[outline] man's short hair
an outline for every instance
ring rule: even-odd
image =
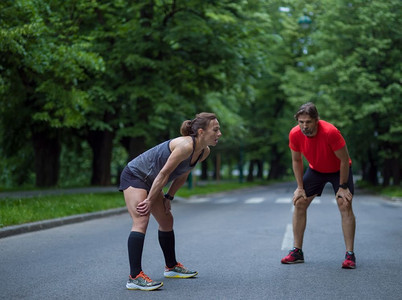
[[[300,106],[300,107],[294,117],[297,121],[300,115],[306,114],[310,116],[310,117],[314,119],[318,119],[319,117],[319,115],[316,107],[313,102],[309,102]]]

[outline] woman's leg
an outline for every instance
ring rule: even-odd
[[[171,268],[177,264],[175,253],[175,238],[173,228],[173,216],[170,211],[166,212],[164,205],[164,201],[171,201],[169,200],[165,200],[161,192],[160,198],[153,204],[151,213],[155,218],[159,225],[158,232],[158,237],[160,245],[164,255],[165,261],[167,267]]]
[[[163,252],[165,259],[166,266],[164,276],[170,278],[188,278],[196,276],[199,273],[196,271],[192,271],[184,267],[181,263],[177,262],[175,254],[175,237],[173,229],[173,222],[174,224],[173,216],[170,210],[168,211],[165,210],[164,201],[171,201],[164,199],[162,192],[159,198],[153,205],[151,212],[159,224],[159,228],[158,232],[159,242]]]
[[[131,231],[128,240],[128,252],[130,267],[130,274],[133,279],[142,271],[142,264],[141,266],[143,247],[144,243],[145,235],[149,221],[149,216],[141,216],[137,213],[136,208],[138,204],[146,198],[147,194],[146,190],[130,187],[123,191],[127,208],[130,215],[133,221]]]

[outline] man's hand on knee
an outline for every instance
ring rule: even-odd
[[[297,188],[294,193],[293,198],[293,204],[295,205],[297,201],[302,199],[303,200],[307,200],[307,197],[304,189],[302,188]]]
[[[351,201],[352,201],[353,195],[347,187],[347,189],[339,188],[337,193],[336,194],[337,201],[339,197],[340,198],[343,200],[345,205],[350,205]]]

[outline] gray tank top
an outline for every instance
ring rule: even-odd
[[[127,167],[128,166],[133,175],[144,181],[150,188],[154,180],[167,161],[171,153],[169,146],[171,140],[168,140],[152,148],[141,154],[128,163]],[[193,168],[201,158],[203,156],[204,150],[201,153],[195,162],[191,165],[192,156],[193,156],[195,148],[195,138],[193,137],[193,150],[190,156],[186,160],[182,161],[170,175],[168,181],[168,183],[185,173]]]

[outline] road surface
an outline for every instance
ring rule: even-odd
[[[291,226],[292,207],[291,198],[295,185],[287,183],[182,200],[173,202],[173,213],[175,217],[176,249],[178,260],[190,268],[198,271],[199,275],[192,279],[168,279],[163,277],[164,262],[157,238],[157,225],[153,218],[150,222],[145,242],[143,258],[143,270],[154,280],[163,281],[164,285],[160,290],[150,292],[125,290],[125,285],[128,275],[127,240],[132,221],[127,213],[8,237],[0,239],[0,299],[332,299],[402,299],[402,270],[399,253],[402,248],[402,204],[388,202],[382,198],[357,192],[354,201],[354,207],[357,223],[355,248],[357,263],[356,270],[343,270],[341,266],[345,252],[339,214],[331,189],[328,185],[322,197],[316,199],[310,207],[304,246],[305,264],[283,265],[279,262],[292,245]]]

